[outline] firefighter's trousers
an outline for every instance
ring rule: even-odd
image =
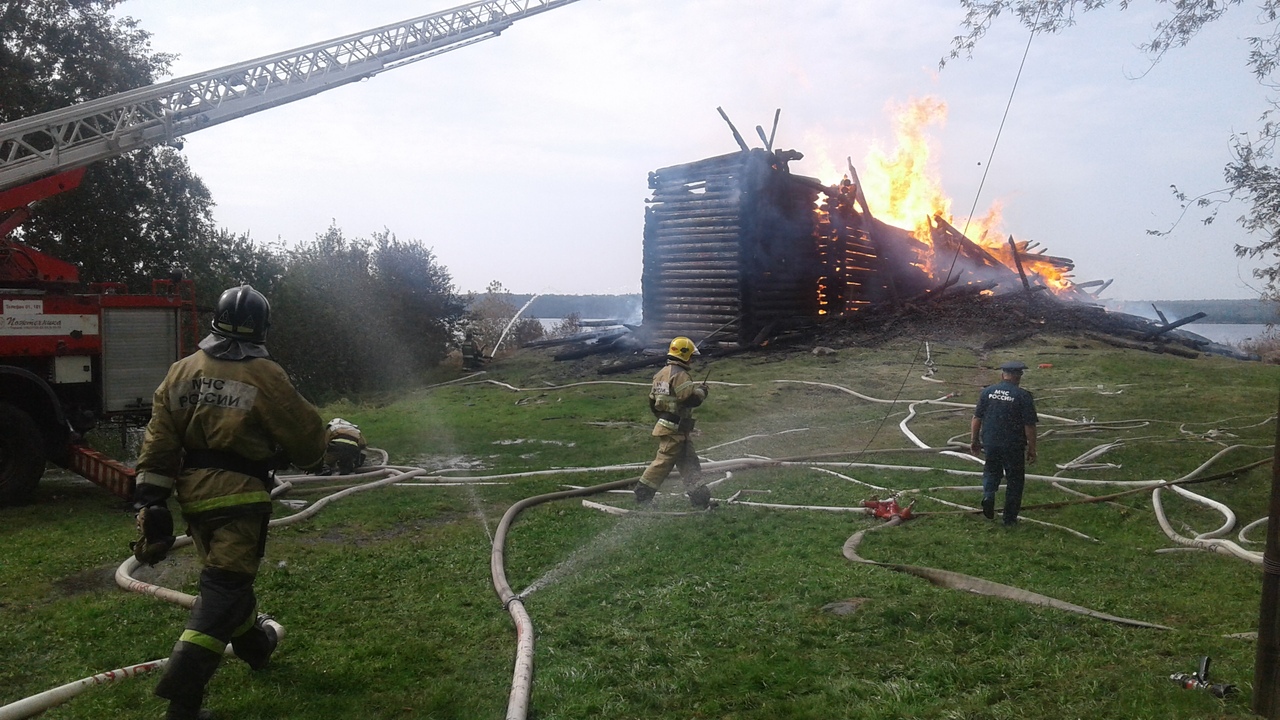
[[[656,457],[642,474],[641,482],[655,490],[659,489],[674,467],[678,468],[686,490],[699,486],[701,478],[701,466],[689,434],[679,433],[659,436],[659,445]]]
[[[256,669],[265,667],[276,642],[256,621],[256,599],[253,588],[257,567],[265,549],[268,517],[265,513],[211,521],[190,521],[188,531],[193,539],[204,568],[200,576],[199,593],[182,634],[175,645],[155,694],[176,705],[198,709],[203,700],[206,685],[215,673],[227,643],[231,644],[237,656]]]
[[[355,469],[363,464],[363,454],[355,441],[341,438],[329,442],[323,457],[322,464],[327,474],[335,474],[346,475],[354,473]]]

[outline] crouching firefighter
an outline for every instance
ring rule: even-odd
[[[271,312],[267,299],[247,284],[224,291],[216,306],[210,334],[199,343],[200,351],[173,364],[154,395],[152,413],[140,455],[135,500],[142,539],[133,545],[136,558],[150,565],[163,559],[172,542],[172,521],[166,504],[171,493],[175,494],[202,567],[198,596],[154,693],[169,701],[167,720],[184,720],[212,717],[202,706],[206,688],[228,645],[254,670],[265,667],[279,640],[274,631],[257,612],[254,583],[267,538],[274,470],[286,459],[306,470],[320,465],[325,448],[325,424],[318,411],[295,390],[282,368],[269,358],[264,342]]]
[[[698,352],[694,344],[688,337],[676,337],[671,342],[667,356],[667,364],[653,378],[649,400],[650,409],[657,419],[652,435],[660,439],[656,457],[646,469],[634,489],[637,504],[649,503],[674,467],[678,468],[688,496],[693,506],[705,510],[713,505],[710,491],[701,481],[701,467],[691,439],[695,423],[692,413],[707,397],[708,389],[705,383],[696,383],[689,374],[691,358]]]
[[[326,448],[323,460],[323,469],[319,475],[349,475],[365,463],[364,451],[367,447],[367,443],[358,426],[341,418],[334,418],[329,422],[326,432]]]

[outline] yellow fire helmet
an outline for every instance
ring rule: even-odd
[[[698,350],[692,341],[686,337],[680,336],[672,340],[668,351],[668,355],[683,362],[688,363],[694,355],[698,354]]]

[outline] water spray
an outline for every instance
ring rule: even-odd
[[[527,308],[541,295],[535,294],[517,311],[504,329],[493,349],[490,353],[490,357],[495,357],[509,331]]]

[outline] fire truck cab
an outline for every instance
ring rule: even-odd
[[[16,242],[0,239],[0,505],[28,500],[45,470],[46,460],[75,471],[126,499],[132,493],[133,471],[85,446],[82,435],[104,419],[141,425],[150,414],[152,394],[172,363],[194,348],[196,312],[192,282],[178,278],[153,281],[151,294],[130,294],[121,283],[105,283],[77,289],[78,273],[75,267]]]

